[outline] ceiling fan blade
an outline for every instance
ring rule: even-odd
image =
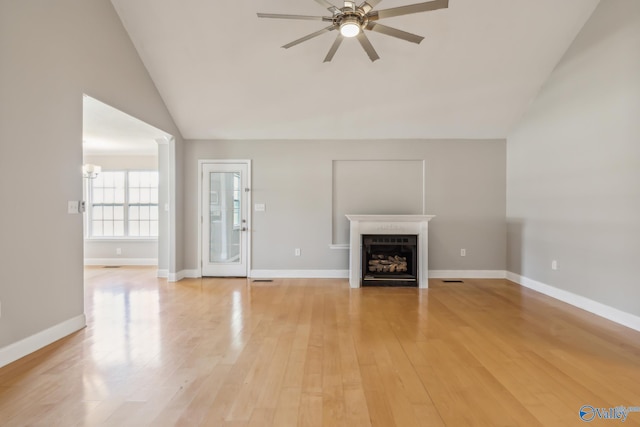
[[[332,21],[331,17],[314,16],[298,15],[281,14],[261,13],[257,13],[258,18],[271,18],[284,19],[307,20]]]
[[[330,62],[333,58],[335,54],[340,46],[344,38],[340,33],[339,33],[337,37],[326,56],[323,62]]]
[[[315,0],[316,2],[325,7],[334,15],[340,12],[339,8],[329,2],[330,1],[324,0]]]
[[[328,27],[327,27],[315,32],[282,46],[283,48],[287,49],[291,47],[318,36],[336,29],[336,25],[332,25]]]
[[[370,14],[370,19],[380,19],[404,15],[435,10],[446,8],[448,7],[448,0],[434,0],[428,2],[410,5],[375,11]]]
[[[425,37],[420,36],[410,33],[394,28],[390,27],[374,22],[369,22],[366,29],[390,36],[394,37],[414,43],[419,44]]]
[[[380,58],[367,37],[364,32],[361,31],[358,35],[357,38],[360,43],[372,62],[377,61],[375,60],[381,59]]]

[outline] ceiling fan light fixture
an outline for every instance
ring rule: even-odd
[[[365,33],[369,31],[375,32],[409,42],[419,44],[424,37],[378,23],[378,20],[393,17],[431,11],[448,8],[449,0],[428,0],[420,3],[379,10],[374,10],[381,0],[365,0],[359,4],[352,0],[340,0],[342,7],[335,6],[330,0],[314,0],[331,12],[331,16],[319,16],[261,13],[257,14],[259,18],[269,18],[322,21],[331,23],[331,25],[281,46],[286,49],[326,33],[334,31],[340,31],[323,62],[330,62],[345,38],[357,38],[360,44],[372,62],[380,58]]]
[[[346,17],[340,25],[340,32],[343,37],[347,37],[349,38],[357,36],[361,32],[361,27],[359,21],[354,17]]]

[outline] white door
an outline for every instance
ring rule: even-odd
[[[201,196],[202,216],[202,276],[227,276],[246,277],[248,269],[248,196],[249,187],[248,178],[248,162],[246,163],[202,163],[202,192]]]

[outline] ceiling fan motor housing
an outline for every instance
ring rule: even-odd
[[[344,37],[352,37],[357,35],[365,28],[368,23],[368,18],[361,8],[353,9],[346,7],[341,9],[339,13],[334,16],[334,23],[340,30]]]

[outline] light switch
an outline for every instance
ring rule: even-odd
[[[79,209],[79,201],[68,201],[68,214],[77,214],[80,212]]]
[[[266,208],[265,204],[255,204],[254,209],[257,212],[263,212],[267,209]]]

